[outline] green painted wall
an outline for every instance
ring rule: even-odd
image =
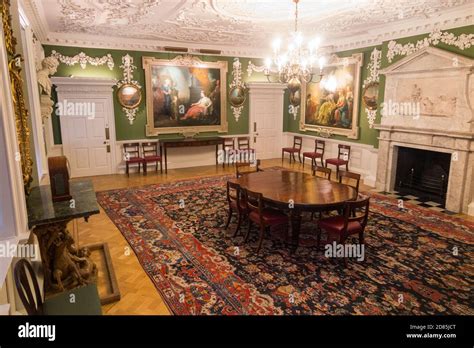
[[[86,69],[81,69],[79,65],[69,66],[61,63],[55,76],[64,76],[105,77],[117,79],[121,79],[122,73],[120,68],[122,56],[128,53],[134,58],[134,63],[137,67],[133,77],[145,87],[144,71],[142,67],[142,56],[148,56],[165,59],[171,59],[177,55],[173,53],[153,52],[145,52],[121,50],[97,49],[56,46],[44,46],[46,56],[50,55],[53,49],[67,56],[73,56],[82,51],[93,57],[102,56],[108,53],[112,54],[115,64],[114,70],[109,70],[105,65],[97,67],[87,65]],[[114,101],[117,140],[129,140],[145,138],[146,109],[144,97],[133,125],[129,123],[115,97]],[[361,83],[358,97],[362,98],[362,83],[368,74],[367,66],[370,61],[370,54],[374,47],[382,50],[382,69],[404,57],[396,56],[392,62],[388,63],[387,54],[389,40],[380,45],[336,53],[341,57],[349,56],[355,53],[363,53],[364,57],[361,73]],[[341,136],[336,136],[332,138],[339,140],[357,142],[378,147],[378,131],[369,127],[365,109],[360,99],[359,102],[359,139],[351,139]],[[240,134],[248,132],[249,114],[248,97],[245,106],[239,121],[235,121],[229,104],[227,107],[227,116],[229,127],[229,134]],[[299,127],[299,114],[296,119],[289,112],[289,93],[286,91],[284,105],[284,131],[315,135],[312,131],[300,132]],[[245,82],[258,81],[267,81],[263,74],[255,72],[248,78],[246,70],[250,59],[239,57],[242,67],[242,77]],[[474,46],[464,50],[440,42],[436,47],[468,57],[474,58]],[[226,60],[228,64],[228,71],[227,78],[228,84],[232,79],[232,69],[233,57],[209,56],[198,56],[204,61]],[[52,115],[55,144],[61,144],[59,118]],[[448,30],[448,32],[458,35],[474,33],[474,26],[468,26]],[[429,35],[425,34],[395,40],[399,43],[404,44],[411,42],[415,43]],[[384,87],[385,83],[384,76],[380,76],[379,104],[384,100]],[[251,59],[255,64],[260,65],[264,63],[256,59]],[[380,115],[378,111],[375,123],[380,123]],[[163,135],[159,137],[167,137]]]
[[[337,135],[332,137],[334,139],[356,142],[372,145],[378,148],[378,131],[374,129],[370,129],[368,124],[366,112],[361,100],[362,96],[362,83],[368,74],[367,67],[370,61],[370,53],[376,47],[382,50],[381,70],[384,68],[407,56],[397,56],[389,63],[387,58],[388,46],[389,40],[382,43],[382,45],[341,52],[336,53],[339,57],[349,56],[355,53],[364,53],[363,66],[361,72],[361,83],[359,93],[359,124],[360,130],[359,135],[359,139],[349,139],[345,137]],[[317,133],[309,131],[303,132],[299,130],[300,115],[295,119],[289,112],[289,93],[286,91],[284,110],[285,110],[284,129],[286,131],[312,135]],[[474,58],[474,44],[469,48],[462,50],[450,45],[440,43],[434,47],[439,48],[468,57]],[[474,26],[466,26],[447,30],[447,32],[455,34],[457,36],[463,34],[474,34]],[[427,34],[394,40],[399,44],[414,43],[427,37]],[[380,104],[384,99],[385,79],[384,75],[380,75],[380,86],[378,100]],[[375,123],[380,123],[380,113],[378,110]]]
[[[163,59],[171,59],[180,54],[173,53],[153,52],[147,52],[123,50],[97,49],[60,46],[44,46],[45,54],[47,57],[54,50],[66,56],[73,56],[81,52],[83,52],[92,57],[101,57],[109,53],[112,55],[115,65],[112,71],[106,65],[98,66],[87,65],[84,70],[77,64],[73,66],[69,66],[65,64],[60,64],[57,72],[54,76],[100,77],[109,78],[113,78],[118,80],[122,78],[122,70],[120,66],[122,63],[122,57],[128,53],[134,60],[134,65],[138,67],[134,72],[134,79],[141,84],[145,93],[145,77],[142,65],[142,56],[148,56]],[[118,102],[117,98],[114,98],[115,122],[117,140],[129,140],[146,138],[145,134],[146,116],[146,106],[145,102],[146,98],[144,93],[134,124],[132,126],[123,113],[122,108]],[[229,104],[227,102],[227,119],[229,127],[227,134],[241,134],[248,133],[249,113],[248,97],[246,103],[238,122],[236,122]],[[242,67],[242,78],[244,82],[262,81],[266,81],[265,76],[261,73],[253,72],[252,76],[249,78],[246,71],[249,60],[258,65],[264,64],[260,59],[252,59],[239,57]],[[227,86],[232,79],[232,66],[234,57],[212,56],[202,56],[201,54],[200,59],[207,62],[222,61],[228,61]],[[59,117],[53,114],[52,120],[55,144],[62,144],[61,139]],[[160,138],[168,137],[174,135],[159,135]]]

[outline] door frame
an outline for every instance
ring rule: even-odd
[[[116,155],[116,143],[115,116],[113,100],[113,88],[117,81],[113,79],[96,78],[74,77],[52,77],[51,80],[56,87],[58,102],[67,99],[84,99],[85,102],[88,99],[104,99],[109,110],[109,127],[110,163],[110,174],[116,174],[117,170]],[[66,127],[64,123],[61,123],[62,147],[63,153],[66,157],[70,155],[70,144],[68,140]],[[70,176],[74,177],[73,172]]]
[[[280,151],[283,144],[283,134],[284,126],[283,128],[284,118],[284,94],[287,87],[285,84],[264,82],[253,82],[246,84],[249,88],[249,133],[252,143],[255,143],[256,133],[254,127],[254,122],[256,122],[257,117],[257,111],[251,101],[260,96],[273,97],[276,105],[280,105],[279,110],[275,116],[276,119],[280,119],[280,121],[277,128],[279,133],[278,136],[278,144],[280,148]],[[279,152],[277,158],[279,158]]]

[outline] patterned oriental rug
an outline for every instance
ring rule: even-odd
[[[253,229],[249,243],[243,244],[243,236],[232,238],[236,221],[232,221],[228,231],[224,230],[227,214],[226,181],[230,176],[217,176],[142,187],[99,192],[97,196],[100,204],[130,244],[144,269],[174,314],[265,315],[312,314],[316,315],[453,314],[474,314],[472,291],[474,287],[474,223],[406,203],[404,210],[400,210],[395,199],[371,193],[371,212],[365,234],[365,260],[361,262],[350,259],[347,268],[342,267],[340,260],[324,257],[324,248],[317,252],[314,224],[307,219],[302,225],[300,247],[293,255],[286,244],[284,229],[272,231],[265,240],[260,255],[255,254],[258,231]]]

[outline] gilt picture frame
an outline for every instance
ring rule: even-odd
[[[302,100],[301,104],[300,131],[330,132],[330,134],[346,136],[351,139],[359,139],[359,110],[361,78],[361,70],[363,63],[363,53],[358,53],[348,57],[339,57],[336,55],[332,55],[328,63],[324,69],[324,75],[322,80],[318,82],[303,83],[301,89]]]
[[[227,132],[228,128],[227,117],[227,85],[226,80],[228,68],[227,61],[205,62],[197,57],[187,55],[178,56],[173,59],[160,59],[152,57],[143,57],[142,62],[145,75],[147,114],[146,136],[155,136],[159,134],[201,132]]]

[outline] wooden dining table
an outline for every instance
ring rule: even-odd
[[[275,208],[289,212],[291,226],[292,244],[294,251],[298,246],[302,215],[303,212],[315,212],[333,210],[339,209],[347,200],[353,200],[357,198],[357,191],[352,187],[344,184],[313,176],[307,173],[285,170],[267,170],[264,171],[246,174],[239,178],[230,179],[230,181],[238,184],[241,188],[255,192],[261,193],[266,204]]]

